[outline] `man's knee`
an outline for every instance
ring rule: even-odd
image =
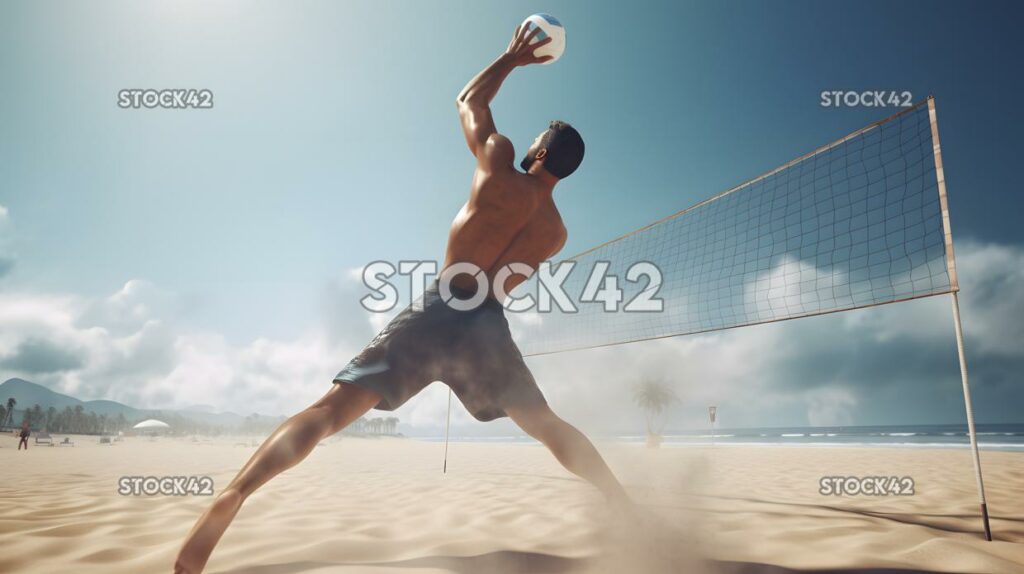
[[[510,407],[505,409],[513,421],[525,432],[531,436],[543,442],[551,436],[560,426],[566,424],[544,403],[543,405],[516,408]]]

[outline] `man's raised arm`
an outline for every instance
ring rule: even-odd
[[[548,56],[540,58],[534,56],[534,50],[552,40],[548,38],[534,44],[530,44],[540,29],[536,28],[527,33],[523,28],[517,27],[512,40],[507,49],[501,56],[471,80],[463,89],[459,95],[456,102],[467,143],[472,153],[476,156],[479,149],[496,130],[489,105],[505,79],[515,67],[544,62],[552,57]]]

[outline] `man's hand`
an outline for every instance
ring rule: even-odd
[[[536,49],[551,42],[552,38],[546,38],[538,42],[531,44],[533,40],[541,30],[539,27],[535,27],[529,33],[521,26],[517,26],[512,39],[505,53],[512,57],[515,66],[524,66],[536,63],[543,63],[553,59],[553,56],[548,56],[538,57],[534,55]]]

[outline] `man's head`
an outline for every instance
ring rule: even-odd
[[[575,171],[583,160],[585,146],[580,134],[568,123],[556,120],[551,122],[548,128],[538,136],[528,150],[520,165],[524,171],[528,172],[535,161],[542,161],[543,169],[560,179],[567,177]]]

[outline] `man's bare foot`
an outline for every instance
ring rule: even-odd
[[[242,502],[242,496],[237,490],[229,489],[221,493],[193,528],[178,554],[174,567],[175,574],[200,574],[219,539],[238,511]]]
[[[621,512],[632,512],[638,509],[638,505],[623,491],[606,497],[606,501],[612,509]]]

